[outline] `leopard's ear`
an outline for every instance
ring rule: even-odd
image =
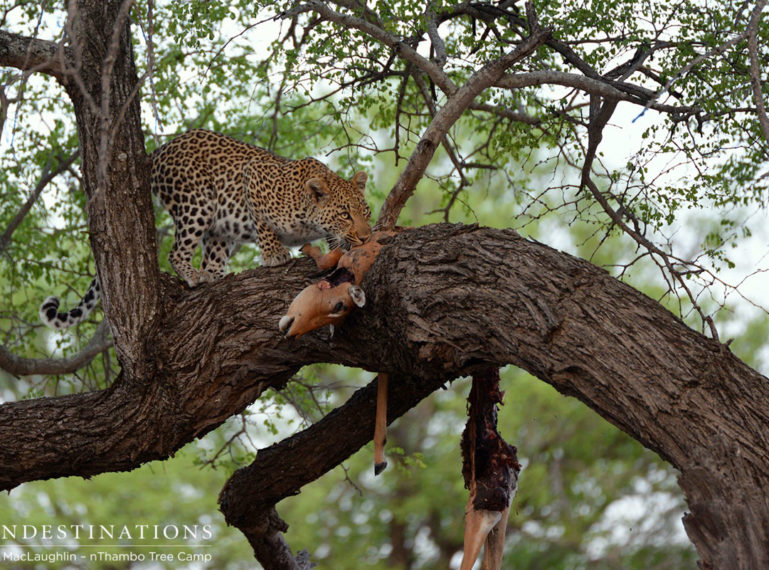
[[[359,171],[352,177],[351,181],[362,191],[363,191],[368,178],[367,174],[363,171]]]
[[[310,178],[305,183],[305,187],[308,191],[315,202],[319,203],[327,197],[329,191],[325,181],[321,178]]]

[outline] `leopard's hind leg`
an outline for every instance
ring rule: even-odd
[[[175,223],[174,243],[169,256],[169,260],[177,274],[185,280],[190,287],[194,287],[200,283],[211,281],[213,277],[206,270],[198,271],[192,266],[191,261],[195,250],[203,237],[213,224],[215,209],[214,201],[208,196],[202,196],[197,200],[193,191],[186,189],[180,193],[186,198],[185,202],[174,204],[169,211]]]
[[[211,237],[210,235],[204,235],[202,242],[203,259],[201,265],[201,274],[205,274],[216,280],[222,278],[224,274],[226,264],[234,249],[235,243],[229,240]]]

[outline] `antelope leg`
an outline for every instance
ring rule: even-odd
[[[510,505],[501,514],[500,519],[488,534],[486,539],[484,556],[481,570],[501,570],[504,550],[504,546],[509,515]]]
[[[498,511],[484,510],[477,510],[473,508],[472,503],[474,497],[471,496],[467,505],[465,518],[464,549],[460,570],[471,570],[489,533],[500,520],[502,513]]]

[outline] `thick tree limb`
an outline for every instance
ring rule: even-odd
[[[744,552],[742,536],[750,523],[752,533],[769,533],[769,499],[756,490],[769,483],[769,411],[754,402],[769,400],[769,381],[733,356],[726,348],[687,327],[657,303],[590,264],[517,236],[514,232],[441,225],[401,233],[382,252],[363,284],[370,302],[366,309],[352,314],[330,344],[323,331],[292,342],[279,337],[277,320],[296,293],[307,285],[312,263],[304,260],[289,268],[256,269],[189,292],[171,277],[164,278],[165,324],[152,339],[155,375],[135,380],[121,376],[109,390],[90,394],[25,401],[0,406],[0,488],[9,489],[25,481],[68,475],[88,476],[107,471],[131,469],[150,459],[163,458],[246,407],[269,387],[281,387],[302,364],[323,361],[391,372],[392,397],[390,414],[393,419],[399,390],[423,385],[426,394],[446,380],[471,373],[480,366],[516,364],[568,394],[576,396],[677,467],[692,511],[686,526],[704,558],[722,568],[719,552],[734,554],[760,568],[769,551]],[[336,433],[333,445],[350,450],[373,434],[374,387],[340,411],[350,426],[369,416],[371,425]],[[300,444],[301,465],[281,463],[286,480],[261,482],[290,490],[308,482],[291,475],[302,469],[317,438]],[[749,475],[754,484],[748,489],[739,482]]]
[[[392,373],[393,384],[405,377],[426,394],[440,383],[486,366],[519,365],[566,394],[576,396],[677,467],[692,513],[686,519],[687,530],[703,556],[703,567],[761,568],[769,565],[769,498],[760,491],[769,485],[769,411],[755,403],[769,399],[769,381],[730,354],[725,347],[689,329],[657,303],[613,279],[596,267],[505,231],[439,225],[401,234],[383,251],[363,285],[370,297],[367,309],[352,316],[331,344],[317,333],[292,342],[278,336],[277,321],[293,295],[305,285],[310,263],[249,272],[191,291],[158,271],[149,188],[128,24],[120,25],[120,0],[72,0],[68,3],[75,64],[63,82],[74,104],[80,134],[91,241],[123,371],[109,390],[0,405],[0,487],[8,490],[23,482],[67,475],[88,476],[104,472],[131,469],[151,459],[166,458],[181,446],[211,430],[258,398],[268,388],[279,388],[305,363],[328,361]],[[488,76],[453,91],[445,73],[403,40],[386,34],[378,39],[425,72],[450,95],[442,121],[425,138],[430,156],[452,118],[470,105],[480,85],[493,86],[524,51],[538,45],[533,24],[531,36],[504,58],[480,70]],[[18,60],[17,38],[0,34],[0,57],[7,65],[28,66],[33,58]],[[276,538],[280,523],[271,521],[265,534],[247,534],[257,550],[260,540],[277,555],[288,550]],[[361,396],[341,409],[341,417],[373,416],[373,404]],[[302,486],[295,464],[280,463],[287,474],[274,495]],[[355,27],[373,24],[372,35],[383,31],[375,22],[330,11],[327,19]],[[334,435],[335,445],[352,450],[362,435],[348,428]],[[387,211],[392,223],[416,181],[414,177]],[[326,5],[312,0],[307,8],[321,14]],[[24,54],[51,48],[30,42]],[[103,145],[106,124],[116,139]],[[409,177],[427,164],[417,158]],[[262,524],[248,511],[242,520]],[[53,59],[39,58],[42,71]]]
[[[265,524],[275,512],[274,506],[284,498],[299,493],[301,487],[315,480],[338,465],[370,440],[373,433],[378,379],[357,391],[346,403],[300,433],[259,452],[258,459],[248,467],[238,470],[229,480],[220,494],[219,502],[227,523],[236,527],[247,536],[254,547],[256,557],[265,568],[293,568],[293,559],[283,554],[275,561],[273,549],[257,548],[265,542],[278,543],[277,551],[290,553],[288,546],[277,541],[284,529]],[[395,379],[397,388],[388,402],[388,423],[399,417],[445,383],[441,380],[421,381],[417,378],[401,377]],[[350,433],[349,425],[356,425],[355,433]],[[346,432],[350,437],[339,438],[339,434]]]
[[[0,345],[0,368],[15,376],[21,376],[39,374],[57,375],[72,373],[87,365],[97,356],[112,346],[112,342],[109,336],[109,325],[105,319],[97,328],[96,333],[81,351],[72,356],[60,359],[52,358],[41,358],[37,359],[20,357],[14,354],[4,345]]]
[[[301,487],[315,480],[338,465],[371,440],[374,430],[377,384],[375,379],[369,385],[356,391],[347,402],[308,428],[297,434],[260,451],[257,459],[249,466],[238,470],[227,483],[220,496],[221,508],[229,524],[242,528],[254,526],[260,513],[268,510],[284,498],[297,494]],[[388,425],[447,382],[447,378],[437,377],[425,380],[417,377],[401,376],[394,378],[390,376],[392,390],[388,402]],[[340,439],[338,435],[347,431],[350,425],[356,425],[355,431]],[[276,478],[275,473],[282,474]]]
[[[57,43],[50,41],[32,38],[0,30],[0,66],[14,67],[23,71],[45,73],[61,80],[65,74],[65,61],[68,57],[67,51]]]

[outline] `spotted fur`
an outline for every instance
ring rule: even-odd
[[[60,303],[59,299],[54,296],[48,297],[42,304],[39,310],[39,314],[41,321],[50,327],[58,329],[71,327],[81,322],[87,318],[100,299],[101,293],[98,278],[94,278],[91,283],[86,293],[77,306],[67,312],[59,312],[58,310]]]
[[[152,191],[174,220],[175,230],[174,243],[168,259],[176,272],[191,287],[220,278],[231,253],[239,243],[258,242],[264,266],[282,265],[291,258],[286,246],[295,246],[324,237],[332,247],[361,244],[370,236],[370,210],[362,193],[368,176],[360,171],[349,181],[341,178],[316,159],[290,160],[222,134],[196,129],[184,134],[153,151],[151,181]],[[66,328],[84,320],[99,298],[98,282],[94,281],[79,305],[67,313],[58,313],[59,300],[54,297],[47,298],[39,310],[43,322],[55,328]],[[195,269],[190,262],[199,243],[203,254],[200,269]],[[89,295],[96,300],[84,302]]]

